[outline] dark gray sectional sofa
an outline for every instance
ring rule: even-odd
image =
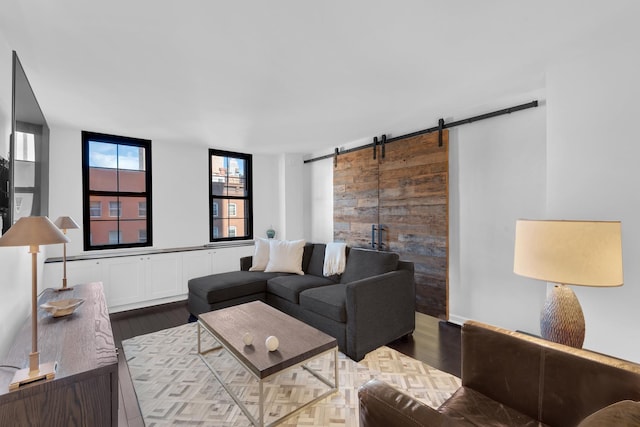
[[[196,316],[202,313],[250,301],[260,300],[336,338],[341,351],[357,362],[369,352],[396,339],[412,333],[415,327],[415,300],[414,267],[412,262],[400,261],[397,253],[347,248],[346,267],[342,276],[323,277],[325,244],[305,244],[302,262],[304,275],[248,271],[251,266],[251,256],[240,259],[240,271],[216,274],[189,280],[188,307],[191,314]]]

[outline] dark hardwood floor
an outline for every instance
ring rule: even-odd
[[[181,325],[186,323],[189,316],[185,301],[114,314],[110,316],[116,346],[119,350],[119,375],[120,393],[118,426],[124,427],[144,426],[126,361],[123,355],[122,346],[122,341],[135,336],[151,333],[156,331]],[[461,331],[459,326],[416,312],[416,328],[412,337],[396,340],[388,346],[438,369],[460,377],[460,357],[461,343],[460,339]]]

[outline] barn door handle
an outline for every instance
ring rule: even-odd
[[[382,250],[384,246],[383,241],[383,236],[384,228],[382,225],[378,224],[378,250]]]
[[[375,237],[376,231],[376,226],[377,225],[373,224],[371,226],[371,247],[374,248],[376,247]]]

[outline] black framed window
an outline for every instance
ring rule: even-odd
[[[209,208],[210,230],[210,241],[248,240],[253,238],[252,204],[252,156],[247,154],[211,149],[209,149]]]
[[[82,131],[83,198],[84,250],[90,250],[152,246],[151,197],[151,141],[140,139]]]

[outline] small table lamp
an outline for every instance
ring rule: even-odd
[[[31,301],[32,315],[32,351],[29,356],[29,368],[17,371],[9,387],[10,391],[16,389],[21,385],[45,378],[50,379],[55,377],[56,362],[40,364],[37,340],[37,322],[38,318],[37,295],[37,254],[39,250],[39,245],[55,244],[68,242],[68,238],[46,217],[21,217],[0,239],[0,246],[30,246],[29,252],[32,256],[32,296]]]
[[[66,216],[61,216],[56,219],[54,223],[58,228],[62,230],[66,236],[67,229],[78,229],[79,225],[70,217]],[[62,287],[55,290],[62,291],[74,289],[71,287],[67,287],[67,281],[66,258],[66,242],[63,245],[63,272]]]
[[[589,221],[551,221],[517,220],[516,227],[514,261],[514,272],[519,275],[557,284],[547,298],[541,314],[541,334],[543,338],[577,348],[581,348],[584,341],[585,331],[585,323],[582,309],[574,292],[567,285],[602,287],[621,286],[623,282],[621,222]]]

